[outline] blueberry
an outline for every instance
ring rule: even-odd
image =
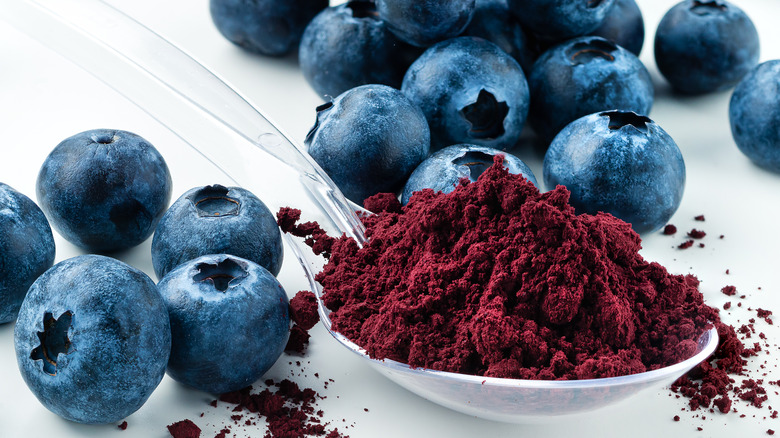
[[[156,275],[161,278],[180,264],[206,254],[226,253],[251,260],[267,269],[275,276],[279,273],[283,259],[283,249],[281,233],[271,212],[261,200],[248,190],[238,187],[226,187],[219,185],[192,188],[178,198],[165,214],[157,227],[153,238],[151,251],[153,264]]]
[[[511,56],[518,62],[526,73],[530,72],[537,53],[533,49],[528,37],[518,21],[509,11],[506,0],[477,0],[473,18],[463,34],[483,38],[494,43]]]
[[[531,97],[531,106],[529,122],[544,143],[548,143],[567,124],[581,117],[596,112],[615,109],[645,114],[649,113],[653,102],[654,90],[648,71],[635,55],[612,42],[596,36],[586,36],[573,39],[552,48],[543,54],[536,62],[529,78]]]
[[[760,166],[775,172],[780,172],[780,60],[771,60],[759,65],[746,75],[736,87],[732,95],[729,108],[729,113],[732,135],[738,147],[747,157]]]
[[[60,262],[44,273],[33,283],[21,307],[14,334],[16,357],[22,376],[30,389],[46,408],[69,420],[81,423],[110,423],[123,419],[140,408],[163,378],[171,347],[171,334],[169,320],[165,305],[155,284],[146,274],[115,259],[97,255],[83,255]]]
[[[426,47],[443,40],[454,37],[462,33],[471,20],[475,7],[475,0],[376,0],[377,9],[382,20],[386,22],[389,29],[401,40],[418,47]]]
[[[301,41],[299,55],[300,66],[304,77],[317,93],[323,96],[336,96],[354,87],[366,84],[383,84],[399,88],[406,70],[420,50],[401,42],[388,31],[384,22],[379,19],[375,4],[371,1],[350,1],[343,4],[325,9],[316,16],[306,28]]]
[[[615,0],[507,0],[510,9],[518,19],[526,30],[532,32],[543,39],[559,41],[587,34],[594,30],[602,23]]]
[[[287,294],[273,275],[261,266],[248,260],[224,254],[203,256],[182,264],[165,276],[157,285],[166,303],[170,318],[172,337],[172,347],[167,372],[174,380],[203,391],[219,394],[244,388],[260,378],[274,363],[282,353],[289,337],[290,323]]]
[[[415,104],[422,109],[431,129],[431,147],[436,150],[449,145],[463,143],[480,145],[500,149],[512,147],[517,143],[528,112],[529,96],[526,78],[519,64],[496,45],[484,39],[475,37],[459,37],[436,44],[428,49],[411,65],[404,78],[401,91]]]
[[[688,94],[698,94],[727,89],[733,86],[758,63],[760,50],[757,30],[748,16],[740,9],[731,3],[721,0],[685,0],[672,7],[664,16],[658,26],[655,37],[655,60],[661,73],[677,91]]]
[[[251,52],[274,56],[284,55],[297,47],[306,26],[316,14],[328,6],[329,0],[210,0],[210,11],[213,22],[222,35],[236,45]]]
[[[16,318],[23,300],[31,284],[53,264],[55,256],[55,245],[51,229],[42,211],[31,199],[7,185],[0,182],[0,245],[0,324],[11,322]]]
[[[369,196],[382,192],[395,192],[400,188],[417,165],[427,157],[430,149],[430,134],[427,122],[422,112],[399,91],[388,86],[371,84],[354,88],[340,95],[335,99],[317,108],[317,121],[305,139],[309,153],[341,190],[346,197],[356,203],[361,204]]]
[[[666,224],[681,202],[685,180],[685,167],[681,153],[673,139],[659,126],[648,118],[631,112],[608,111],[583,117],[565,127],[555,138],[544,157],[543,174],[545,185],[549,188],[564,184],[571,192],[570,202],[578,212],[595,214],[600,211],[609,213],[631,224],[636,232],[643,233],[655,230]]]
[[[641,12],[635,0],[615,0],[614,4],[607,14],[603,22],[597,29],[590,33],[591,35],[600,36],[617,44],[638,56],[643,46],[645,35],[644,21]]]
[[[401,203],[406,205],[414,192],[428,188],[438,192],[451,193],[464,177],[473,183],[489,167],[493,164],[494,157],[500,154],[504,156],[503,164],[510,173],[522,175],[538,187],[537,181],[530,168],[521,160],[513,155],[490,148],[475,145],[461,144],[447,147],[434,153],[417,167],[408,180],[402,193]]]
[[[66,239],[77,246],[96,252],[118,251],[138,245],[150,236],[170,201],[172,181],[168,168],[163,158],[153,146],[140,136],[126,131],[105,129],[99,129],[80,133],[61,141],[47,157],[38,174],[36,189],[39,204],[54,228]]]

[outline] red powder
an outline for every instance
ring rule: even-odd
[[[694,218],[697,221],[705,221],[705,219],[704,215],[699,215]]]
[[[736,287],[732,285],[727,285],[729,286],[724,286],[721,290],[722,293],[728,296],[732,296],[736,295]]]
[[[418,367],[469,374],[526,379],[586,379],[632,374],[674,364],[693,355],[697,338],[714,322],[721,330],[717,310],[705,305],[695,277],[669,274],[660,264],[646,262],[638,253],[641,240],[628,224],[608,214],[577,215],[568,203],[569,193],[563,186],[542,194],[523,178],[509,174],[502,166],[491,166],[474,184],[461,183],[450,195],[426,190],[416,193],[400,213],[386,210],[362,218],[369,242],[361,249],[352,238],[324,241],[320,230],[312,230],[310,224],[294,225],[301,213],[284,208],[278,216],[281,229],[306,238],[331,257],[316,279],[322,286],[324,304],[330,309],[333,328],[366,350],[372,358],[388,358]]]
[[[677,246],[680,249],[686,249],[691,247],[692,245],[693,247],[694,241],[692,240],[687,240]]]
[[[687,233],[688,236],[695,239],[700,239],[706,236],[706,233],[701,230],[693,229]]]
[[[319,316],[317,312],[317,303],[316,296],[310,291],[304,290],[298,292],[290,301],[289,306],[291,319],[293,324],[285,351],[289,353],[303,354],[310,338],[308,331],[319,321]]]
[[[128,423],[125,421],[122,422],[122,423],[118,425],[118,428],[121,430],[126,430],[128,426]]]
[[[672,235],[676,233],[677,231],[677,227],[671,224],[667,224],[663,229],[662,233],[665,235]]]
[[[775,431],[771,429],[769,429],[765,432],[769,435],[774,435]]]
[[[201,429],[190,420],[186,419],[167,426],[168,431],[173,438],[199,438],[201,434]]]

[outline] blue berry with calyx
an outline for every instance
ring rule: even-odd
[[[723,0],[685,0],[672,7],[664,16],[656,29],[654,48],[655,61],[660,71],[675,90],[687,94],[699,94],[728,89],[732,87],[754,67],[758,64],[760,49],[758,33],[751,19],[739,8],[733,4]]]
[[[96,129],[77,134],[60,142],[44,161],[37,178],[36,191],[38,202],[51,224],[65,239],[78,246],[93,252],[107,252],[123,250],[138,245],[149,237],[165,211],[171,198],[172,179],[165,160],[153,145],[143,138],[131,132],[111,129]]]
[[[464,179],[474,183],[486,169],[493,165],[495,156],[503,155],[503,165],[510,173],[521,175],[538,187],[537,181],[532,171],[523,161],[511,154],[487,147],[465,144],[448,146],[434,153],[417,167],[408,180],[402,193],[401,201],[403,205],[407,204],[414,193],[424,189],[431,189],[436,192],[449,193]]]
[[[480,37],[492,42],[515,59],[521,66],[525,73],[529,73],[537,55],[532,43],[527,36],[520,23],[509,11],[506,0],[477,0],[473,18],[464,32],[464,35]]]
[[[348,199],[361,205],[365,199],[375,194],[398,191],[411,173],[428,155],[430,150],[430,134],[428,124],[421,110],[398,90],[384,85],[370,84],[351,89],[317,108],[317,118],[315,124],[306,137],[305,144],[310,154]]]
[[[397,39],[387,28],[384,22],[379,18],[375,3],[371,1],[349,1],[349,2],[328,8],[319,13],[307,26],[300,43],[299,58],[300,67],[304,77],[316,92],[322,96],[332,98],[354,87],[367,84],[382,84],[399,88],[405,71],[414,59],[421,53],[421,49],[413,47]]]
[[[428,49],[410,66],[404,78],[401,90],[425,115],[431,130],[431,146],[434,151],[453,144],[467,143],[501,149],[513,147],[518,141],[528,113],[529,95],[526,78],[519,63],[494,44],[481,38],[465,36],[451,39],[437,44]]]
[[[685,182],[685,166],[681,152],[672,138],[659,126],[649,118],[632,112],[608,111],[585,116],[571,123],[557,135],[547,151],[543,164],[543,180],[548,189],[562,184],[571,192],[570,201],[578,213],[591,213],[606,212],[632,224],[632,228],[639,233],[647,233],[658,229],[667,223],[679,206],[682,198]]]
[[[649,114],[654,98],[654,89],[648,70],[634,54],[612,42],[596,36],[586,36],[573,39],[549,49],[536,62],[529,78],[531,97],[530,123],[544,144],[548,144],[557,133],[569,123],[588,114],[614,109]]]
[[[615,0],[508,0],[509,8],[521,23],[526,31],[531,32],[543,40],[552,41],[560,41],[587,34],[593,31],[602,23],[613,4]]]
[[[471,20],[475,7],[475,0],[375,0],[380,18],[387,23],[388,29],[400,39],[412,45],[420,47],[426,47],[461,34]]]
[[[614,4],[607,14],[603,22],[597,29],[590,33],[591,35],[600,36],[617,44],[638,56],[643,46],[645,37],[645,30],[643,17],[640,9],[635,0],[615,0]]]
[[[32,285],[21,307],[14,333],[15,352],[21,374],[31,391],[46,408],[68,420],[81,423],[101,424],[119,421],[140,409],[163,378],[171,349],[171,329],[165,304],[155,284],[146,274],[116,259],[97,255],[83,255],[60,262],[41,275]]]
[[[238,390],[250,385],[262,376],[276,361],[286,346],[290,331],[289,302],[286,294],[279,282],[265,269],[251,261],[230,255],[220,254],[200,257],[182,264],[164,277],[158,285],[170,316],[172,345],[167,372],[174,380],[202,391],[218,394]]]
[[[165,214],[158,225],[153,238],[151,250],[153,266],[157,277],[161,278],[178,265],[203,255],[225,253],[248,259],[264,267],[274,275],[279,274],[283,259],[282,237],[274,216],[265,204],[250,191],[239,187],[227,187],[216,184],[192,188],[178,198]]]
[[[760,64],[745,76],[735,88],[730,101],[729,114],[732,135],[740,151],[757,165],[775,172],[780,172],[780,60],[772,60]]]
[[[315,15],[328,6],[329,0],[210,0],[210,13],[215,26],[224,37],[236,45],[251,52],[273,56],[282,56],[296,49],[300,41],[305,28]]]
[[[31,199],[7,185],[0,182],[0,245],[0,325],[15,320],[23,300],[31,284],[44,272],[53,265],[55,254],[55,245],[51,228],[42,211]]]

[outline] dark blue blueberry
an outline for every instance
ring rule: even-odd
[[[405,72],[408,67],[421,51],[398,40],[387,29],[383,21],[379,19],[375,4],[371,1],[350,1],[343,4],[325,9],[314,18],[306,28],[301,41],[299,56],[300,67],[305,78],[319,95],[332,97],[337,96],[351,88],[366,84],[383,84],[399,88]]]
[[[521,23],[524,29],[533,33],[543,39],[548,40],[559,41],[587,34],[594,30],[602,23],[615,0],[507,0],[510,9]]]
[[[305,139],[309,153],[330,177],[348,199],[360,205],[368,197],[381,192],[397,192],[417,165],[427,157],[430,149],[430,134],[427,122],[422,112],[399,91],[388,86],[371,84],[354,88],[340,95],[335,99],[317,108],[317,121]]]
[[[475,37],[458,37],[437,44],[429,48],[411,65],[404,78],[401,91],[415,104],[422,109],[430,127],[432,149],[436,150],[449,145],[463,143],[480,145],[500,149],[512,147],[517,143],[528,112],[529,96],[526,78],[519,64],[496,45],[484,39]]]
[[[286,54],[297,47],[306,26],[316,14],[328,6],[329,0],[210,0],[210,11],[213,22],[222,35],[234,44],[249,51],[266,55],[279,56]]]
[[[0,324],[10,322],[16,319],[21,304],[31,284],[53,264],[55,256],[55,245],[51,229],[42,211],[31,199],[7,185],[0,182]]]
[[[731,98],[729,109],[729,113],[732,135],[738,147],[747,157],[760,166],[775,172],[780,172],[780,60],[771,60],[759,65],[746,75],[736,87]]]
[[[90,251],[102,252],[117,251],[138,245],[149,237],[168,206],[171,196],[171,176],[163,158],[153,146],[140,136],[126,131],[105,129],[99,129],[79,133],[62,141],[47,157],[38,174],[36,189],[39,204],[54,228],[68,241]]]
[[[506,0],[477,0],[473,18],[463,34],[484,38],[494,43],[511,56],[518,62],[526,73],[530,72],[534,61],[536,57],[536,53],[532,48],[527,36],[519,22],[509,11]]]
[[[475,7],[475,0],[376,0],[377,9],[382,20],[386,22],[389,29],[401,40],[418,47],[426,47],[449,38],[454,37],[462,33],[471,20]]]
[[[167,305],[171,323],[172,345],[167,371],[173,379],[202,391],[218,394],[241,389],[255,382],[273,365],[285,348],[290,330],[289,305],[287,295],[277,280],[264,268],[248,260],[224,254],[203,256],[180,265],[161,280],[158,287]]]
[[[653,231],[664,225],[678,208],[682,198],[685,181],[685,166],[681,152],[671,137],[659,126],[647,117],[628,112],[610,111],[585,116],[570,124],[558,134],[545,155],[543,166],[544,184],[549,188],[564,184],[571,192],[570,203],[580,213],[606,212],[632,224],[633,229],[640,234]]]
[[[654,46],[656,63],[660,71],[676,91],[688,94],[698,94],[727,89],[733,86],[758,63],[760,49],[758,33],[750,18],[737,6],[722,0],[685,0],[672,7],[665,15],[659,24],[656,32]]]
[[[643,17],[639,8],[635,0],[615,0],[614,4],[599,27],[589,34],[610,40],[638,56],[643,46],[645,35],[645,31]]]
[[[171,329],[165,304],[154,282],[144,273],[112,258],[95,255],[83,255],[60,262],[40,276],[32,285],[21,307],[14,334],[16,357],[23,378],[33,393],[46,408],[69,420],[81,423],[112,423],[127,417],[142,406],[163,378],[171,347]]]
[[[192,188],[182,195],[167,211],[158,225],[153,238],[151,251],[153,264],[156,275],[161,278],[180,264],[203,255],[224,253],[251,260],[269,270],[273,275],[277,275],[281,269],[283,258],[283,248],[281,234],[274,216],[264,203],[248,190],[238,187],[226,187],[219,185]]]
[[[587,36],[573,39],[554,47],[543,54],[536,62],[529,78],[529,85],[531,92],[531,108],[528,121],[545,144],[550,142],[555,135],[569,123],[581,117],[596,112],[615,109],[645,114],[649,113],[653,103],[654,89],[648,71],[635,55],[612,42],[596,36]]]
[[[503,164],[510,173],[522,175],[538,187],[537,181],[530,168],[520,159],[510,154],[491,148],[475,145],[461,144],[447,147],[434,153],[416,168],[407,182],[402,193],[401,203],[406,205],[414,192],[429,188],[436,192],[451,193],[464,177],[473,183],[489,167],[493,165],[494,157],[499,154],[504,156]]]

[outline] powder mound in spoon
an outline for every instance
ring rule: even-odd
[[[705,305],[694,275],[671,275],[662,265],[644,260],[638,253],[642,242],[630,225],[608,214],[578,215],[568,203],[570,193],[562,186],[541,195],[533,184],[503,168],[501,157],[473,183],[463,182],[449,195],[421,190],[399,211],[394,203],[366,201],[372,205],[387,205],[393,207],[362,218],[369,241],[361,248],[353,238],[331,238],[311,222],[298,225],[300,211],[282,208],[277,220],[284,231],[306,238],[309,245],[328,256],[328,262],[315,278],[323,287],[323,302],[331,311],[332,328],[364,348],[372,358],[388,358],[417,367],[484,376],[525,379],[588,379],[627,375],[664,367],[687,359],[696,352],[698,337],[713,324],[723,331],[734,330],[720,322],[717,309]]]

